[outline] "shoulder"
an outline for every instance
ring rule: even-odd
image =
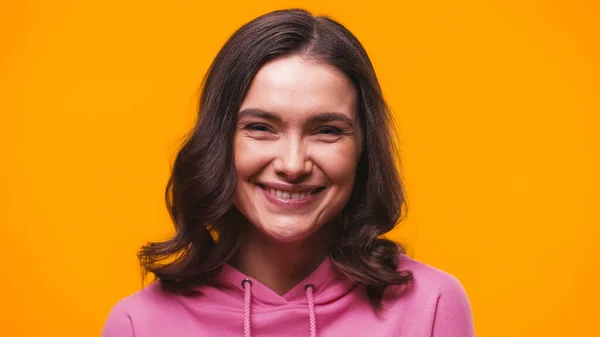
[[[466,294],[464,287],[457,277],[445,271],[411,258],[407,255],[401,254],[399,258],[399,265],[398,270],[407,270],[413,273],[413,284],[410,286],[417,288],[416,290],[437,296],[445,294]]]
[[[150,310],[156,310],[169,305],[173,302],[176,295],[167,292],[161,289],[159,282],[154,282],[144,288],[121,299],[113,306],[112,311],[123,313],[142,313],[147,312]]]
[[[407,285],[401,286],[390,286],[387,295],[388,301],[402,303],[405,305],[425,306],[431,309],[436,310],[442,303],[444,307],[453,306],[459,307],[465,310],[469,309],[470,305],[466,290],[457,277],[445,271],[414,259],[404,254],[400,254],[398,271],[410,271],[413,277],[411,282]]]
[[[431,335],[437,337],[468,337],[475,336],[471,305],[464,287],[457,277],[445,271],[415,260],[405,255],[401,255],[398,270],[410,270],[413,275],[413,281],[407,288],[401,291],[391,291],[391,302],[404,307],[408,307],[415,313],[421,313],[423,317],[433,317],[431,324]],[[401,287],[393,287],[399,289]]]
[[[161,312],[168,311],[177,301],[174,295],[166,292],[162,290],[158,281],[153,283],[142,289],[123,298],[113,305],[106,319],[103,330],[102,337],[127,337],[134,336],[133,332],[135,323],[150,317],[157,317]]]

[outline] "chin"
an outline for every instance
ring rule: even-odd
[[[283,243],[296,243],[304,240],[311,236],[314,231],[307,228],[301,228],[296,224],[289,227],[275,225],[261,226],[260,228],[261,232],[271,240]]]

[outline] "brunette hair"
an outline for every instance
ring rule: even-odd
[[[152,242],[142,247],[138,253],[144,276],[149,272],[154,274],[165,290],[186,295],[195,294],[194,287],[211,282],[220,269],[235,253],[240,243],[240,230],[237,226],[241,215],[232,202],[236,179],[233,158],[233,141],[238,111],[254,76],[265,63],[276,58],[296,54],[333,66],[342,71],[352,82],[358,91],[359,109],[358,114],[363,136],[363,150],[359,159],[353,192],[340,217],[329,256],[341,272],[365,290],[375,309],[380,309],[384,290],[391,285],[406,285],[413,279],[410,271],[398,271],[399,254],[405,252],[401,246],[381,236],[393,229],[406,213],[406,203],[404,189],[396,162],[399,158],[394,142],[392,119],[368,55],[357,38],[342,25],[326,16],[315,16],[303,9],[277,10],[261,16],[240,27],[224,45],[212,63],[203,81],[197,122],[187,135],[173,163],[172,172],[165,191],[165,199],[176,230],[172,238],[163,242]]]

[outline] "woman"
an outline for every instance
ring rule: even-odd
[[[142,248],[139,255],[143,268],[156,276],[157,282],[115,304],[104,326],[103,337],[302,336],[354,336],[465,337],[474,336],[469,300],[460,282],[449,274],[409,258],[397,244],[380,237],[392,229],[405,212],[405,199],[395,160],[390,116],[369,58],[358,40],[340,24],[326,17],[315,17],[303,10],[285,10],[268,13],[244,25],[228,40],[213,62],[204,81],[198,121],[179,152],[166,191],[167,203],[176,227],[176,235],[166,242],[152,243]]]

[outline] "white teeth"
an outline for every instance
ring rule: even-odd
[[[301,199],[305,198],[310,195],[313,191],[299,192],[291,192],[273,189],[271,188],[266,188],[266,189],[270,194],[279,198],[288,200],[291,199]]]

